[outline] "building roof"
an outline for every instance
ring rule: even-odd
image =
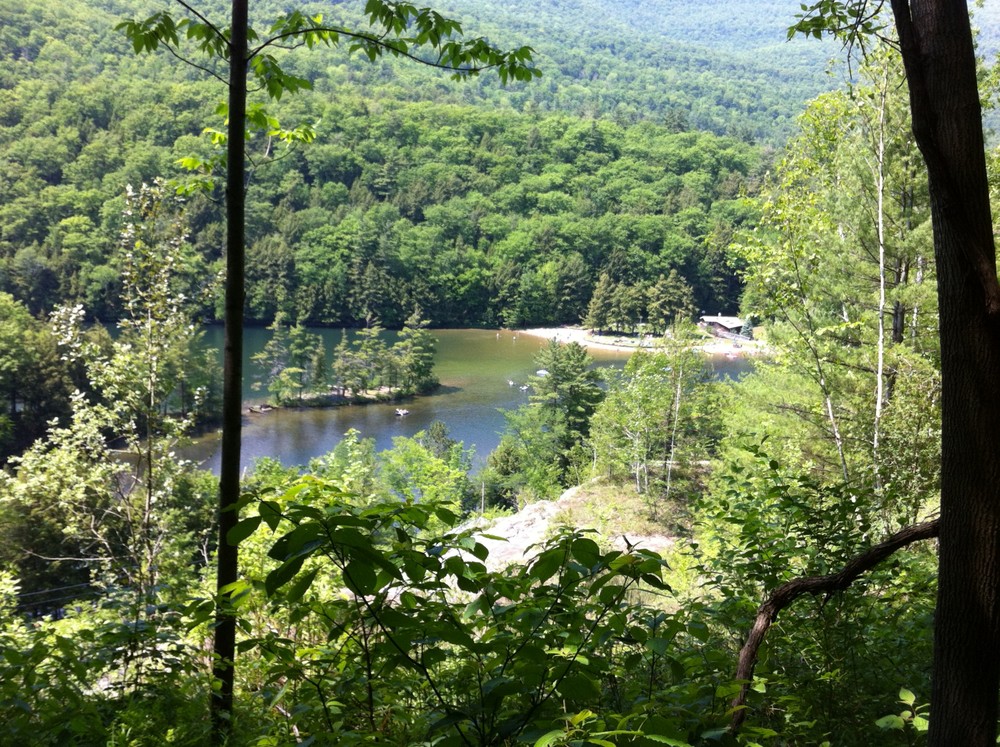
[[[717,315],[715,316],[701,316],[700,321],[706,324],[716,324],[730,330],[743,328],[745,322],[741,318],[733,316],[725,316]]]

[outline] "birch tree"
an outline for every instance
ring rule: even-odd
[[[791,145],[763,199],[763,225],[737,245],[748,268],[745,311],[771,319],[770,340],[782,350],[781,363],[792,375],[811,381],[812,395],[789,388],[772,407],[788,416],[806,421],[833,454],[810,447],[829,471],[839,471],[839,479],[881,483],[885,418],[890,409],[909,409],[913,403],[894,396],[898,369],[928,371],[928,366],[910,365],[919,357],[933,369],[937,364],[937,344],[925,331],[937,326],[930,290],[934,267],[922,259],[930,253],[929,216],[925,172],[920,168],[914,140],[908,133],[898,56],[883,47],[877,61],[860,68],[860,82],[848,91],[826,94],[815,102],[801,120],[802,133]],[[890,455],[891,462],[900,463],[899,455]],[[896,395],[914,391],[904,387]]]

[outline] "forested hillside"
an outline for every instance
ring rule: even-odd
[[[510,325],[579,322],[601,273],[623,287],[652,283],[674,271],[691,289],[694,309],[733,310],[739,301],[738,268],[723,252],[730,235],[754,215],[742,198],[757,189],[761,155],[743,140],[781,142],[805,100],[839,81],[823,74],[830,45],[784,38],[797,4],[782,2],[740,7],[718,2],[645,4],[590,1],[543,5],[454,4],[445,10],[476,21],[477,32],[535,45],[542,80],[503,87],[487,76],[458,85],[431,71],[389,60],[368,64],[336,49],[288,58],[289,69],[314,83],[316,91],[278,108],[283,123],[314,126],[317,142],[255,172],[250,194],[248,316],[266,325],[278,311],[304,323],[357,324],[372,315],[397,328],[418,303],[434,325]],[[163,55],[136,58],[114,24],[143,6],[134,2],[12,2],[6,3],[0,42],[0,288],[40,315],[61,302],[83,303],[90,317],[107,321],[120,317],[117,236],[124,186],[182,175],[179,159],[211,153],[201,129],[222,125],[214,110],[222,95],[214,80]],[[190,203],[190,242],[184,246],[192,288],[217,274],[221,252],[221,213],[211,201],[197,196]],[[349,3],[323,9],[333,17],[357,18],[361,9]],[[220,312],[210,301],[201,312],[209,320]]]

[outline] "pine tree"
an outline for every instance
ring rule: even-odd
[[[429,322],[422,318],[422,311],[417,305],[406,321],[392,352],[400,370],[404,389],[418,391],[426,391],[436,386],[438,382],[433,373],[434,359],[436,352],[436,340],[427,328]]]
[[[586,315],[583,321],[584,326],[599,333],[608,328],[609,320],[611,315],[615,286],[608,273],[602,273],[595,288],[589,304]]]

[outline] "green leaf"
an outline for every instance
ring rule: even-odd
[[[701,735],[702,739],[717,741],[721,739],[729,733],[729,727],[722,727],[704,731]]]
[[[666,654],[670,645],[670,640],[658,637],[646,641],[645,646],[652,652],[661,656]]]
[[[528,570],[529,577],[533,578],[540,582],[544,582],[553,576],[558,570],[562,563],[563,555],[561,551],[557,549],[552,549],[544,552],[538,556]]]
[[[614,605],[618,603],[618,598],[624,591],[625,587],[619,584],[612,584],[601,589],[598,595],[598,598],[601,603],[605,605]]]
[[[258,509],[259,514],[272,531],[276,530],[282,518],[280,507],[275,501],[262,501]]]
[[[522,692],[523,688],[523,682],[516,681],[503,677],[499,677],[488,681],[483,684],[483,693],[482,700],[483,704],[492,707],[497,707],[507,696]]]
[[[362,596],[366,596],[371,594],[375,591],[377,578],[375,572],[368,564],[356,561],[352,561],[344,568],[343,577],[345,585],[354,593]]]
[[[371,539],[352,527],[345,527],[330,532],[330,539],[333,544],[342,546],[346,548],[361,549],[370,549],[372,546]]]
[[[186,170],[191,171],[199,171],[206,162],[198,156],[189,156],[178,159],[177,163]]]
[[[559,743],[565,735],[564,731],[560,729],[553,730],[545,734],[534,742],[534,747],[550,747]]]
[[[467,604],[463,611],[462,618],[468,620],[478,615],[488,613],[490,609],[488,601],[484,595],[479,595],[474,601]]]
[[[716,697],[723,700],[727,700],[731,698],[741,691],[743,685],[739,682],[727,682],[721,684],[716,687]]]
[[[706,643],[709,639],[711,635],[710,631],[704,623],[700,621],[693,621],[687,624],[687,632],[701,642]]]
[[[227,532],[227,541],[231,546],[235,546],[251,535],[258,527],[263,519],[259,514],[255,516],[249,517],[240,521]]]
[[[283,699],[287,691],[294,681],[292,678],[289,678],[277,693],[273,697],[268,707],[273,709]]]
[[[285,595],[285,603],[293,603],[299,601],[310,587],[318,574],[319,569],[315,569],[298,578],[292,586],[288,590]]]
[[[317,523],[307,523],[299,526],[278,539],[268,552],[268,556],[276,560],[286,560],[297,556],[306,557],[325,543],[320,537],[321,529]]]
[[[443,624],[434,627],[431,633],[442,641],[466,648],[471,648],[475,645],[465,628],[458,626],[454,626],[444,622]]]
[[[459,555],[453,555],[445,559],[444,565],[446,572],[451,575],[460,578],[464,576],[466,568],[466,563]]]
[[[671,587],[665,582],[661,578],[658,573],[641,573],[641,579],[652,588],[664,591],[671,591]]]
[[[301,556],[297,556],[287,561],[269,573],[265,580],[265,591],[270,597],[281,587],[287,583],[296,575],[303,565],[305,558]]]
[[[575,559],[588,568],[591,568],[598,563],[600,556],[600,550],[598,544],[593,540],[586,537],[582,537],[573,541],[571,548],[572,553]]]
[[[916,700],[915,693],[904,687],[899,690],[899,700],[903,703],[907,705],[912,707]]]
[[[875,723],[879,728],[887,730],[903,730],[905,726],[905,720],[896,714],[891,714],[877,720]]]
[[[630,638],[638,643],[644,643],[648,640],[649,632],[647,628],[636,626],[630,626],[628,629],[628,634]]]
[[[600,687],[597,681],[581,672],[575,671],[567,675],[559,685],[558,690],[565,697],[578,700],[585,700],[589,698],[597,698],[600,694]]]
[[[536,663],[543,663],[547,661],[547,657],[545,651],[538,646],[531,644],[524,646],[520,653],[520,660],[525,663],[535,662]]]
[[[437,518],[448,527],[454,526],[458,521],[459,516],[446,507],[442,506],[436,506],[434,509],[434,513]]]

